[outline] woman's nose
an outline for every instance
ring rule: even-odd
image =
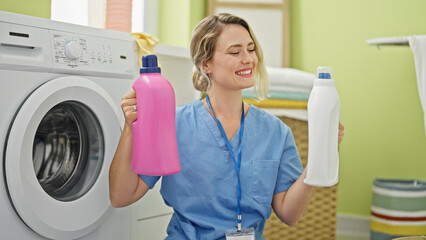
[[[244,52],[242,60],[243,63],[246,64],[252,63],[254,60],[252,54],[249,53],[251,52],[245,51]]]

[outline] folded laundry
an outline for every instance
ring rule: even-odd
[[[313,83],[315,78],[315,74],[303,71],[297,69],[287,68],[282,68],[266,67],[269,76],[270,86],[290,86],[302,88],[312,89]]]
[[[269,91],[274,91],[287,92],[304,93],[310,94],[312,87],[310,88],[305,87],[289,86],[278,86],[272,85],[269,87]]]
[[[307,109],[307,101],[288,100],[274,99],[269,99],[261,101],[258,101],[254,99],[244,99],[243,98],[244,102],[251,104],[260,108],[280,108],[301,109]]]
[[[268,99],[283,99],[290,100],[307,101],[309,98],[309,93],[286,91],[288,92],[283,91],[279,91],[271,90],[268,95]],[[243,98],[249,98],[256,99],[256,96],[253,90],[243,90],[242,93]]]

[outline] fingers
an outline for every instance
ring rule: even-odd
[[[343,140],[344,134],[344,125],[340,122],[339,121],[339,126],[338,139],[338,143],[339,143]]]
[[[134,90],[129,91],[127,94],[122,97],[121,102],[121,108],[123,109],[123,113],[124,112],[132,110],[135,110],[133,106],[135,106],[137,102],[136,99],[136,95]]]
[[[132,90],[122,97],[121,102],[121,107],[124,114],[126,120],[126,124],[127,124],[132,127],[132,123],[137,119],[137,111],[135,108],[137,102],[136,99],[136,94],[134,90]]]
[[[136,94],[134,90],[132,90],[130,91],[123,96],[121,100],[122,100],[122,104],[124,102],[130,102],[134,104],[136,104]]]
[[[136,105],[130,105],[132,106],[127,106],[123,107],[123,112],[126,113],[137,113],[137,110],[135,108]]]
[[[121,104],[121,108],[122,106],[123,111],[125,111],[129,109],[135,110],[133,106],[136,106],[137,103],[136,98],[132,98],[130,99],[122,99]]]

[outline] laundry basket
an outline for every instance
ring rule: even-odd
[[[317,188],[314,192],[310,203],[305,213],[295,226],[290,227],[284,224],[272,211],[271,216],[266,222],[264,233],[265,240],[298,240],[305,239],[328,240],[335,240],[336,220],[336,199],[337,185],[332,187],[325,187]],[[308,126],[307,121],[300,120],[284,117],[280,117],[281,120],[290,127],[293,133],[298,150],[304,167],[306,167],[308,151]]]
[[[373,192],[370,227],[371,233],[371,240],[389,240],[400,237],[409,236],[420,236],[426,234],[426,183],[418,180],[403,180],[381,179],[375,179],[373,183]]]

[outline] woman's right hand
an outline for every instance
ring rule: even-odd
[[[137,118],[137,111],[135,108],[135,107],[137,103],[136,98],[136,94],[134,90],[131,90],[131,91],[124,95],[121,100],[121,107],[124,114],[125,120],[126,125],[132,129],[132,124]]]
[[[109,176],[109,186],[110,200],[113,207],[123,207],[132,204],[145,195],[145,193],[149,190],[149,186],[136,174],[132,170],[132,153],[133,145],[132,124],[137,118],[137,112],[134,107],[137,103],[136,98],[136,94],[134,90],[132,90],[122,97],[121,101],[121,105],[125,118],[125,123],[115,154],[110,167]]]

